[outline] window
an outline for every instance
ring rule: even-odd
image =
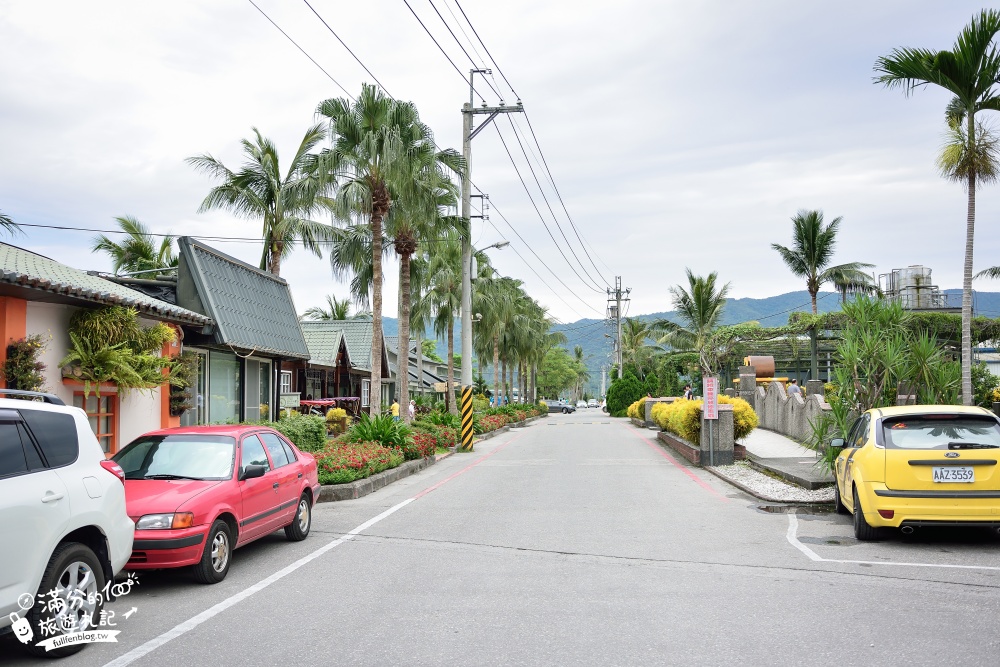
[[[250,358],[245,361],[245,377],[246,381],[245,396],[245,417],[247,421],[269,420],[270,410],[271,377],[270,379],[271,365],[270,361]]]
[[[18,424],[11,422],[0,423],[0,477],[27,472],[28,468],[22,445]]]
[[[197,376],[192,385],[187,390],[190,396],[190,402],[193,407],[182,414],[180,420],[180,426],[189,426],[206,424],[208,420],[206,400],[208,385],[207,361],[208,357],[207,352],[187,347],[187,351],[195,353],[197,357]]]
[[[292,392],[292,375],[291,371],[281,371],[281,382],[280,389],[281,393],[286,394]]]
[[[240,422],[240,401],[241,397],[240,386],[240,362],[235,354],[213,351],[209,354],[209,410],[208,419],[210,423]]]
[[[290,463],[298,460],[294,452],[293,448],[286,442],[283,440],[280,441],[284,450],[287,458]]]
[[[86,412],[91,429],[95,434],[103,449],[107,453],[114,453],[117,449],[117,417],[118,397],[116,393],[102,394],[92,394],[85,397],[82,392],[74,393],[74,406],[82,409]]]
[[[275,468],[278,468],[288,464],[288,459],[285,451],[279,438],[271,433],[260,433],[258,436],[264,444],[270,456]]]
[[[1000,428],[994,418],[987,416],[948,414],[926,414],[887,418],[882,421],[882,433],[887,449],[929,450],[978,449],[993,449],[1000,448]]]
[[[362,380],[361,391],[361,403],[362,407],[370,407],[370,380]]]
[[[270,469],[269,463],[264,448],[259,439],[254,436],[249,436],[243,440],[242,446],[241,469],[241,476],[248,465],[263,465],[266,471]]]
[[[113,458],[122,467],[126,479],[193,479],[214,480],[229,479],[232,475],[235,444],[235,438],[224,436],[184,434],[167,436],[153,436],[135,441]]]

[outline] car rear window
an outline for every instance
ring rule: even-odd
[[[927,414],[883,419],[882,425],[883,440],[887,449],[940,450],[972,448],[1000,448],[1000,424],[993,418],[986,416],[944,414],[940,415]]]
[[[49,467],[59,467],[71,464],[78,459],[79,447],[76,422],[71,415],[62,413],[42,410],[19,409],[21,416],[41,450]]]

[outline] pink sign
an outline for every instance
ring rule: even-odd
[[[718,378],[714,377],[703,377],[703,418],[709,420],[718,420]]]

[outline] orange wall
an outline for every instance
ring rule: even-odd
[[[180,416],[171,416],[169,408],[170,388],[170,384],[163,384],[160,389],[161,417],[161,428],[174,428],[180,426]],[[182,332],[178,327],[171,325],[174,330],[177,337],[173,341],[166,343],[161,351],[162,356],[169,357],[180,355]],[[164,370],[164,376],[168,372]]]
[[[11,341],[26,337],[26,322],[27,304],[26,300],[10,297],[0,297],[0,366],[6,361],[6,350]],[[0,378],[0,387],[6,388],[6,383]]]

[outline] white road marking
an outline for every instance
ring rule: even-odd
[[[123,667],[143,657],[159,647],[179,637],[231,607],[255,594],[354,537],[414,501],[416,498],[409,498],[392,507],[373,518],[361,524],[342,537],[319,548],[250,587],[220,602],[117,658],[107,663],[104,667]]]
[[[813,561],[842,564],[853,564],[874,565],[954,569],[1000,571],[1000,567],[994,566],[947,564],[880,561],[874,561],[839,559],[832,559],[821,557],[800,541],[797,537],[798,520],[795,514],[788,514],[789,520],[789,526],[786,536],[789,543]]]

